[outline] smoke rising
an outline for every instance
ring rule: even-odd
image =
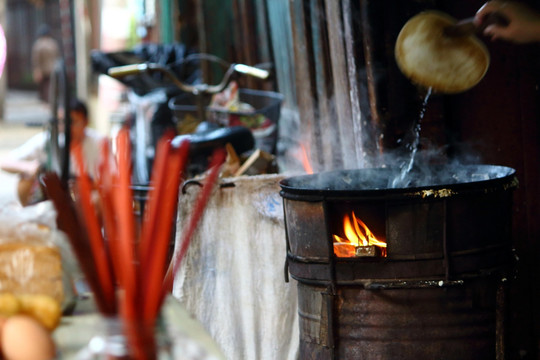
[[[488,165],[476,165],[449,164],[434,166],[430,168],[416,168],[407,175],[407,185],[399,188],[388,188],[389,180],[399,175],[399,170],[390,168],[369,168],[350,170],[340,170],[317,173],[312,175],[305,175],[289,177],[283,181],[284,187],[294,190],[321,192],[330,191],[344,191],[358,194],[392,190],[429,189],[437,187],[449,187],[458,184],[468,184],[504,178],[515,173],[514,169],[502,166]]]

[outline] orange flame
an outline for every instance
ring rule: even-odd
[[[313,169],[310,163],[308,154],[305,146],[301,144],[300,146],[301,154],[301,159],[303,167],[307,174],[313,174]]]
[[[337,235],[333,235],[334,239],[334,252],[339,257],[354,257],[356,254],[356,248],[360,246],[376,246],[381,248],[381,253],[384,258],[386,255],[386,249],[387,245],[386,242],[378,240],[365,223],[361,220],[357,218],[353,211],[350,216],[346,214],[343,219],[343,229],[345,238]]]

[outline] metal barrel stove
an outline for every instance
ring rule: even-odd
[[[431,168],[429,172],[413,173],[407,187],[390,188],[391,180],[401,175],[397,170],[384,168],[334,171],[286,178],[280,182],[285,218],[288,272],[298,283],[298,309],[300,317],[300,356],[304,359],[504,359],[504,328],[506,280],[513,267],[511,232],[513,190],[518,186],[514,168],[490,165],[462,165],[457,167],[443,166]],[[384,252],[373,246],[356,246],[352,256],[346,257],[336,255],[336,234],[340,233],[344,216],[352,212],[357,223],[368,225],[371,233],[384,240]]]

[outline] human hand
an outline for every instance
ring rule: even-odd
[[[39,161],[35,160],[21,160],[8,158],[4,158],[0,163],[0,169],[4,171],[9,173],[18,174],[24,178],[29,178],[34,177],[37,173],[40,167]]]
[[[487,15],[491,13],[496,12],[507,18],[510,23],[506,26],[498,24],[492,24],[487,26],[484,31],[484,35],[491,37],[492,40],[501,39],[512,42],[519,43],[528,43],[540,41],[540,14],[524,4],[518,2],[510,1],[493,0],[484,4],[478,11],[475,16],[475,24],[480,27]]]

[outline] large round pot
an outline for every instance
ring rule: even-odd
[[[517,186],[515,170],[504,166],[484,165],[462,165],[457,167],[441,166],[411,173],[406,187],[390,188],[394,178],[401,176],[398,170],[384,168],[335,171],[285,178],[280,183],[283,201],[288,250],[288,264],[291,275],[298,280],[324,284],[334,281],[350,284],[361,283],[375,279],[389,281],[408,279],[449,279],[482,274],[504,268],[511,262],[511,250],[512,192]],[[337,258],[333,251],[333,235],[334,223],[341,221],[343,212],[352,210],[360,214],[371,222],[387,242],[387,256],[372,258]]]

